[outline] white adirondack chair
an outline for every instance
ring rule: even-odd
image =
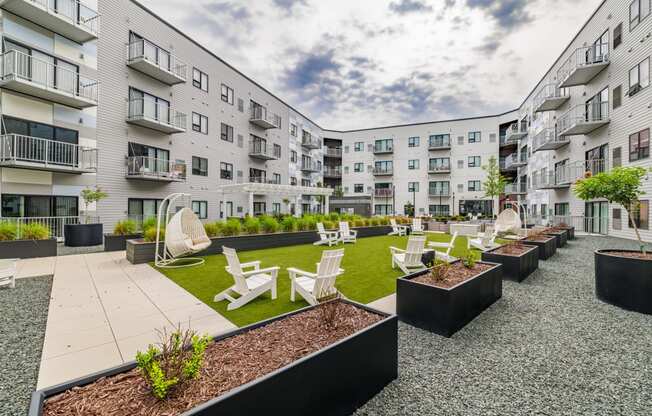
[[[403,225],[398,225],[395,219],[390,219],[390,224],[392,228],[392,231],[387,235],[392,235],[405,236],[407,233],[407,226]]]
[[[324,227],[323,223],[319,222],[317,225],[317,231],[320,238],[321,239],[313,243],[315,245],[321,245],[328,244],[329,247],[334,244],[337,245],[339,241],[338,235],[338,231],[326,231]]]
[[[0,286],[9,286],[9,288],[15,288],[15,277],[17,272],[17,268],[16,266],[18,259],[2,259],[0,262]]]
[[[475,248],[484,252],[495,248],[499,246],[495,241],[497,234],[495,230],[491,227],[487,226],[483,235],[476,238],[468,238],[468,249]]]
[[[413,218],[412,221],[412,227],[411,234],[420,235],[424,233],[423,225],[422,223],[422,219],[420,218]]]
[[[444,252],[435,250],[435,257],[436,259],[450,263],[457,260],[457,258],[451,255],[452,249],[453,251],[455,241],[458,235],[456,231],[449,242],[442,243],[438,242],[429,242],[428,246],[436,249],[438,248],[446,250]]]
[[[229,300],[229,304],[226,310],[234,310],[246,304],[267,291],[271,291],[271,298],[276,300],[277,294],[277,278],[280,267],[276,266],[260,269],[260,261],[240,263],[236,250],[226,247],[222,247],[223,252],[227,260],[226,271],[233,276],[235,284],[222,292],[215,296],[214,301]],[[231,296],[231,292],[234,292],[240,296],[236,298]],[[247,271],[244,270],[252,268]]]
[[[311,305],[315,305],[319,303],[319,299],[336,294],[337,290],[335,286],[337,276],[345,272],[340,266],[344,253],[344,249],[337,250],[326,250],[322,252],[322,257],[319,263],[317,263],[317,272],[313,273],[305,271],[293,267],[287,269],[291,283],[291,291],[290,298],[293,303],[295,300],[295,294],[298,293]]]
[[[405,250],[390,246],[390,249],[393,269],[397,266],[406,274],[416,271],[423,270],[427,268],[422,261],[422,256],[425,250],[426,236],[410,236],[408,240],[407,247]]]
[[[340,221],[339,224],[339,241],[346,243],[355,243],[357,240],[357,230],[351,230],[347,221]]]

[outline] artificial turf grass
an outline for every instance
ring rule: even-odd
[[[287,267],[294,267],[311,272],[316,272],[316,263],[321,259],[321,251],[344,247],[345,252],[341,267],[346,271],[337,278],[337,287],[346,298],[365,304],[389,295],[396,292],[396,279],[403,274],[399,269],[391,269],[390,246],[405,249],[408,237],[388,236],[361,238],[354,244],[338,245],[337,247],[317,246],[310,244],[269,249],[238,252],[240,262],[260,260],[262,268],[280,265],[277,281],[277,299],[272,300],[269,292],[233,311],[227,311],[228,301],[214,302],[213,299],[216,294],[233,285],[233,278],[225,271],[226,261],[224,255],[213,255],[204,257],[205,263],[200,266],[176,269],[157,269],[162,273],[206,304],[238,326],[243,326],[307,306],[306,302],[297,294],[295,303],[290,301],[290,282],[287,271]],[[467,252],[467,238],[458,237],[451,255],[458,257],[465,256]],[[428,241],[449,242],[451,235],[426,233]]]

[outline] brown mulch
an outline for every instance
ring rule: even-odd
[[[550,240],[555,238],[554,236],[536,235],[534,236],[530,236],[523,240],[522,241],[526,243],[528,241],[546,242]]]
[[[450,288],[496,266],[476,262],[473,268],[466,268],[460,260],[447,266],[435,266],[438,267],[444,267],[443,276],[443,280],[434,279],[432,272],[417,277],[411,280],[413,281],[441,288]]]
[[[158,400],[151,393],[148,385],[137,368],[119,375],[100,379],[91,384],[66,391],[47,400],[42,411],[44,416],[62,415],[161,416],[178,415],[235,388],[274,371],[357,332],[383,319],[383,317],[346,303],[338,302],[336,315],[329,315],[333,320],[326,325],[322,306],[292,316],[267,325],[211,344],[207,347],[200,376],[174,391],[166,400]]]
[[[646,260],[652,260],[652,253],[648,252],[644,254],[641,252],[616,251],[615,251],[611,251],[607,252],[603,252],[602,254],[628,258],[632,258]]]
[[[512,256],[518,256],[528,251],[534,247],[530,246],[521,244],[508,244],[492,251],[492,253],[505,255]]]

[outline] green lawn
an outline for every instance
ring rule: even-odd
[[[317,271],[315,263],[319,261],[323,250],[329,250],[328,246],[301,245],[270,249],[238,252],[241,262],[261,260],[261,267],[280,266],[277,283],[278,295],[276,300],[272,301],[269,292],[240,308],[232,311],[226,311],[227,301],[213,302],[214,295],[233,285],[233,279],[224,269],[226,262],[223,255],[206,256],[204,265],[183,269],[158,269],[165,275],[231,321],[236,325],[243,326],[306,306],[306,302],[299,295],[294,303],[289,300],[290,283],[286,267],[294,267],[313,272]],[[342,267],[346,271],[337,279],[337,287],[347,298],[363,303],[368,303],[394,293],[396,289],[396,279],[402,275],[399,269],[392,270],[389,245],[404,249],[408,238],[393,236],[359,238],[356,244],[346,244]],[[466,254],[467,241],[465,237],[458,237],[452,254],[457,257]],[[443,234],[427,234],[429,241],[449,241],[451,236]]]

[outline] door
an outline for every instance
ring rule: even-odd
[[[226,212],[227,218],[232,217],[233,217],[233,203],[232,201],[228,201],[227,203],[226,201]]]
[[[608,220],[608,202],[587,202],[585,205],[585,229],[587,233],[602,234],[607,234]]]

